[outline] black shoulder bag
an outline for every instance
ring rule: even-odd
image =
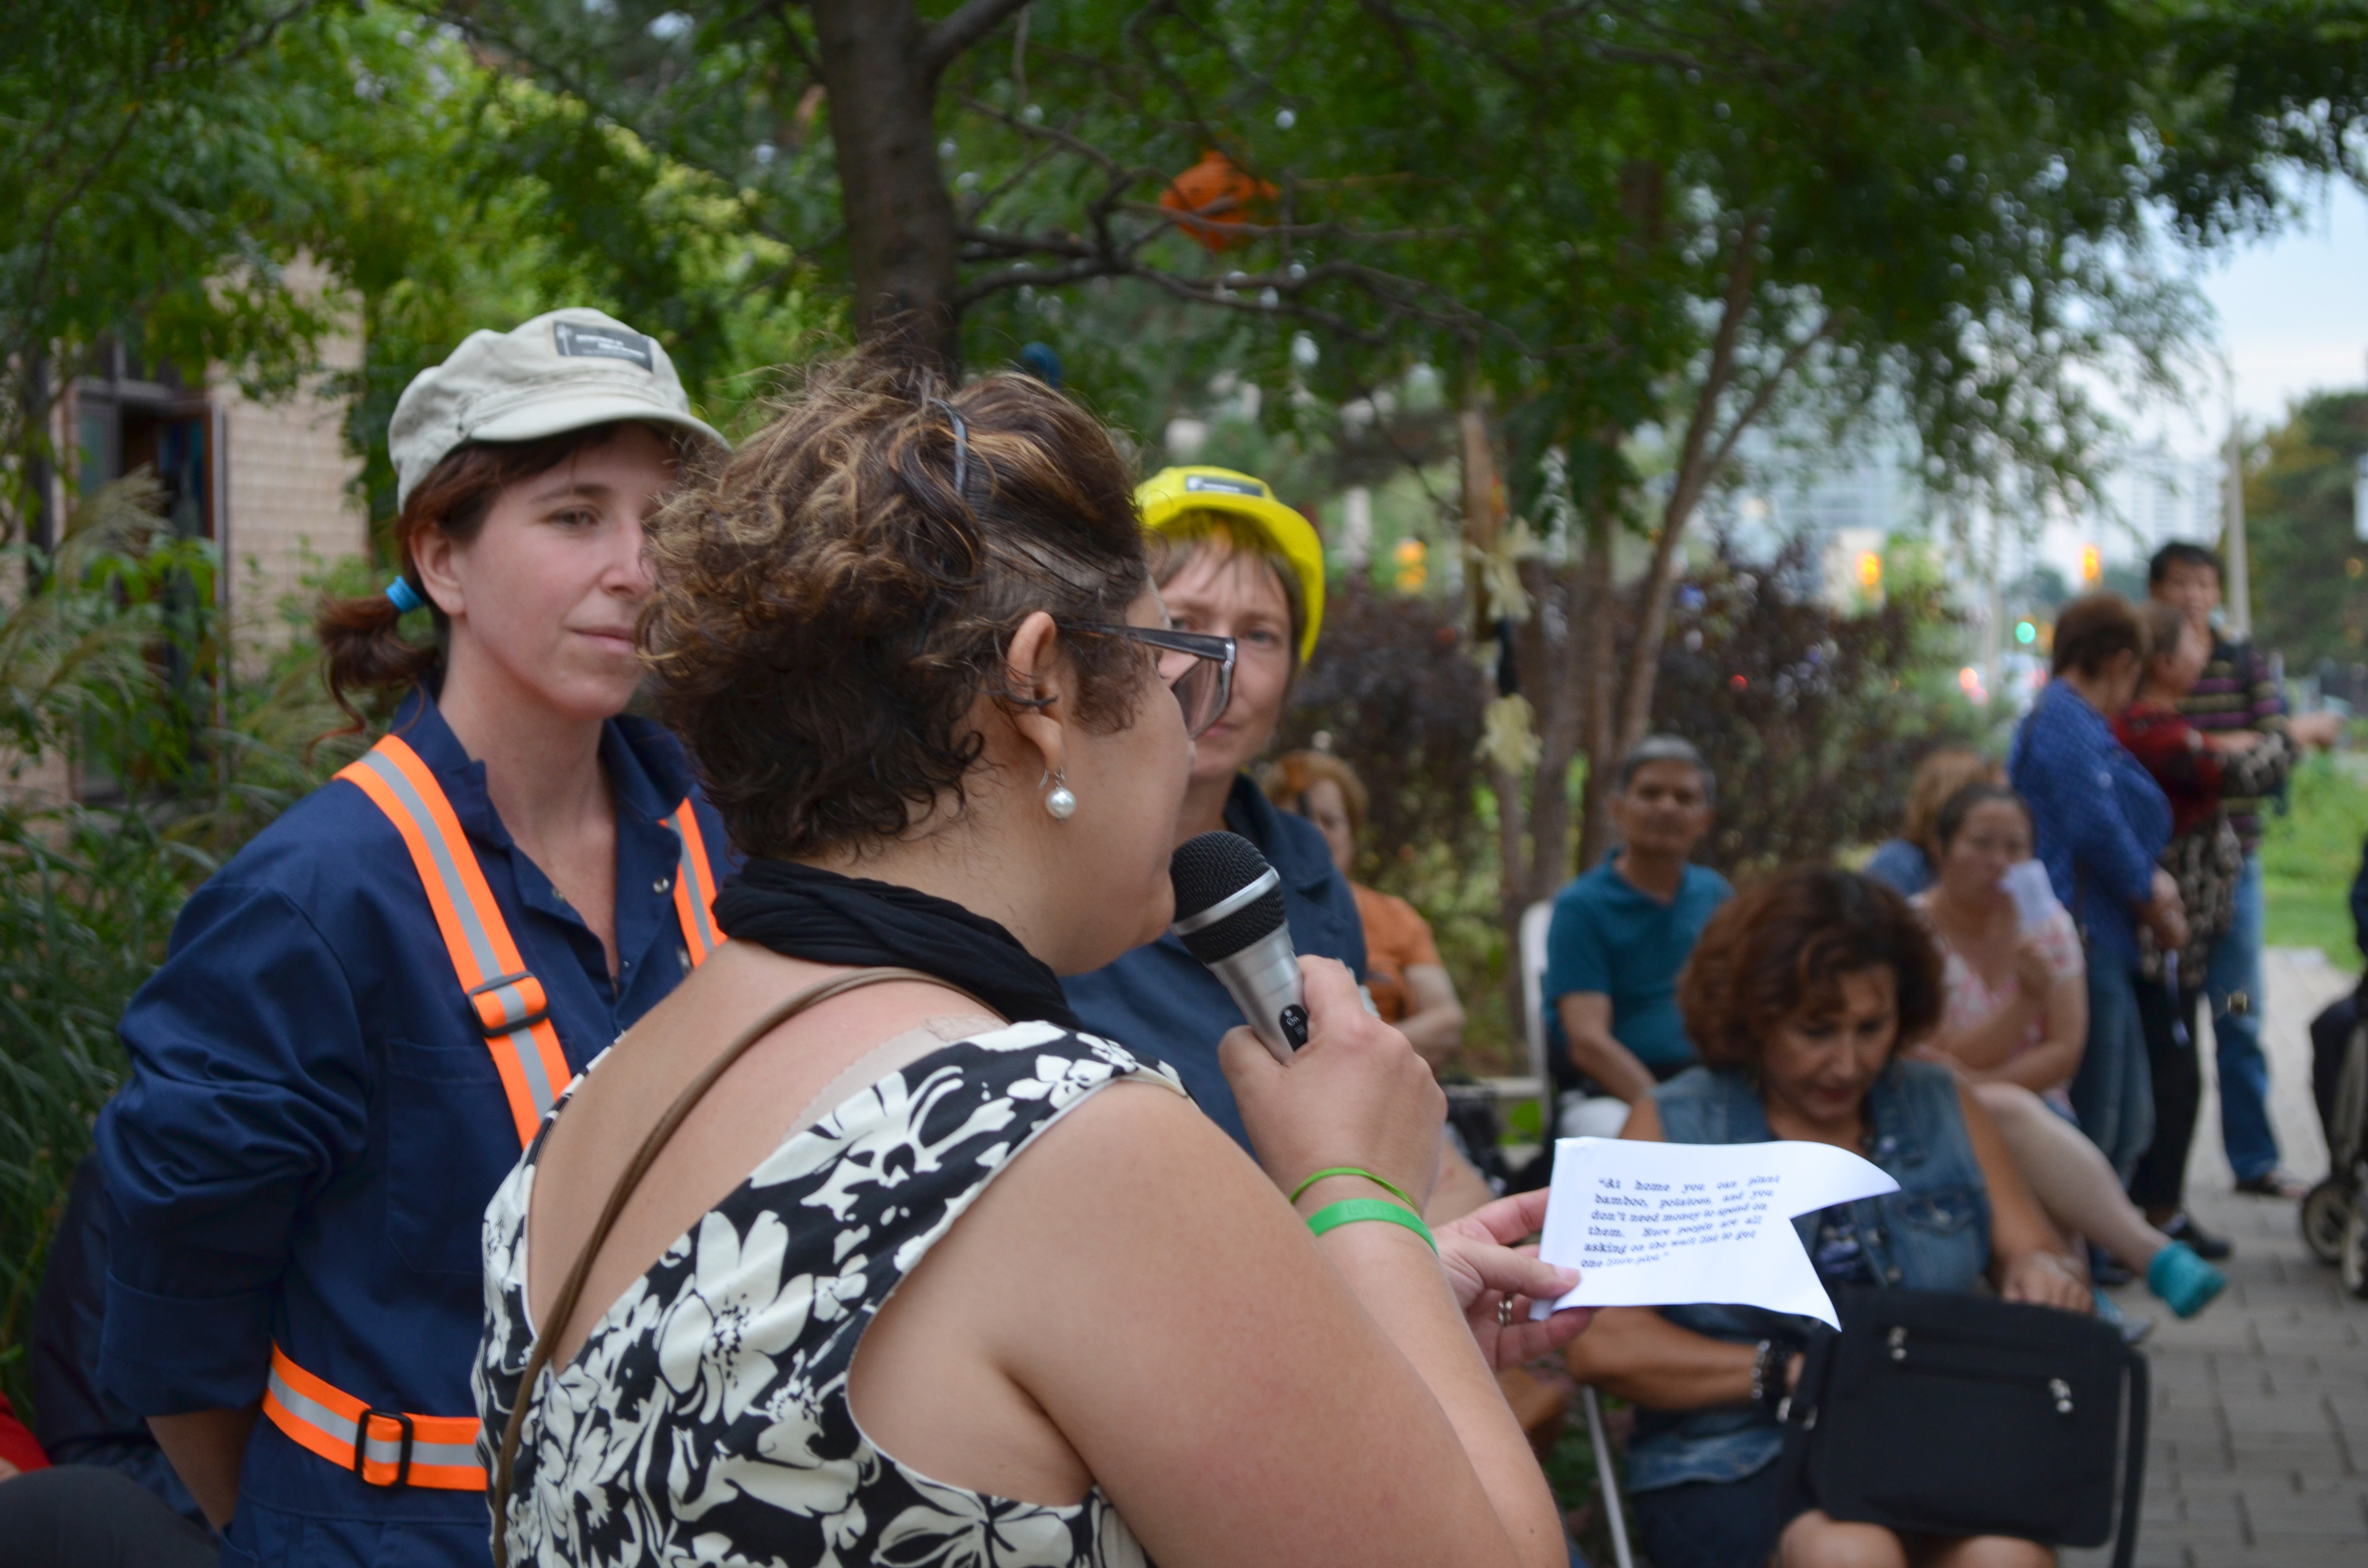
[[[1832,1518],[1939,1536],[1999,1535],[2090,1549],[2115,1540],[2114,1568],[2130,1568],[2143,1493],[2148,1402],[2147,1361],[2111,1324],[2089,1316],[1965,1293],[1855,1288],[1836,1292],[1841,1333],[1820,1329],[1811,1343],[1784,1423],[1785,1495],[1804,1495]]]

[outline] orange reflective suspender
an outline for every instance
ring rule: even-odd
[[[675,829],[680,839],[680,857],[673,892],[675,906],[685,936],[685,954],[689,967],[698,967],[723,940],[712,924],[712,905],[716,893],[711,865],[692,802],[688,799],[664,821]]]
[[[360,787],[395,826],[410,851],[463,992],[473,1008],[497,1070],[522,1147],[530,1142],[539,1125],[572,1076],[549,1012],[543,987],[526,968],[441,786],[407,744],[391,734],[337,776]]]
[[[459,980],[495,1062],[523,1148],[572,1077],[541,983],[527,969],[475,857],[437,778],[405,742],[390,734],[337,776],[360,787],[397,829],[412,857]],[[435,1416],[376,1409],[301,1368],[275,1342],[263,1413],[297,1444],[377,1485],[483,1491],[487,1478],[474,1454],[480,1422],[475,1416]],[[723,940],[710,912],[715,881],[693,806],[688,799],[663,821],[677,834],[681,846],[672,892],[690,967],[703,961]]]

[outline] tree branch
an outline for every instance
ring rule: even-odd
[[[1691,415],[1673,487],[1648,571],[1639,589],[1637,631],[1624,678],[1614,751],[1623,751],[1640,740],[1649,724],[1659,656],[1666,633],[1668,603],[1679,543],[1713,470],[1703,459],[1720,398],[1733,380],[1736,347],[1757,278],[1757,243],[1765,222],[1760,214],[1751,211],[1743,217],[1728,269],[1727,287],[1708,369]],[[1720,458],[1731,448],[1731,440],[1719,448]],[[1608,765],[1610,757],[1592,759],[1597,766]]]
[[[926,80],[933,82],[959,56],[1017,11],[1024,9],[1032,0],[967,0],[929,31],[919,46],[915,62]]]
[[[1751,399],[1735,419],[1704,465],[1704,485],[1721,471],[1743,435],[1764,414],[1783,384],[1838,323],[1837,314],[1829,310],[1812,333],[1789,346],[1777,367],[1761,380]]]
[[[1664,520],[1664,542],[1656,548],[1656,564],[1669,548],[1706,487],[1708,472],[1702,459],[1720,399],[1733,379],[1736,347],[1757,275],[1756,244],[1763,223],[1758,213],[1748,213],[1742,222],[1728,270],[1727,287],[1707,369],[1689,420]]]

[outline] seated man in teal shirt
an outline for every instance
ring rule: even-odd
[[[1621,762],[1610,808],[1619,844],[1595,869],[1575,879],[1555,897],[1543,977],[1549,1063],[1562,1108],[1557,1130],[1561,1136],[1617,1135],[1625,1107],[1697,1061],[1675,1001],[1676,982],[1707,919],[1734,892],[1725,878],[1689,859],[1712,824],[1714,780],[1698,750],[1681,739],[1656,734],[1640,742]]]

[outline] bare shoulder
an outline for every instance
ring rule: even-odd
[[[1258,1165],[1186,1096],[1157,1081],[1120,1080],[1098,1089],[1060,1114],[1013,1156],[916,1267],[872,1333],[932,1325],[918,1337],[942,1346],[959,1338],[1042,1398],[1042,1381],[1094,1364],[1102,1337],[1117,1331],[1107,1349],[1119,1359],[1138,1356],[1143,1336],[1193,1335],[1211,1315],[1236,1325],[1279,1312],[1345,1310],[1347,1298],[1283,1196]]]
[[[1041,1236],[1058,1235],[1065,1254],[1082,1238],[1130,1249],[1140,1241],[1140,1226],[1152,1221],[1170,1244],[1178,1239],[1178,1223],[1190,1213],[1256,1202],[1274,1206],[1287,1218],[1273,1187],[1249,1158],[1179,1090],[1158,1079],[1120,1078],[1062,1113],[1021,1151],[963,1220],[976,1239],[1029,1249]]]

